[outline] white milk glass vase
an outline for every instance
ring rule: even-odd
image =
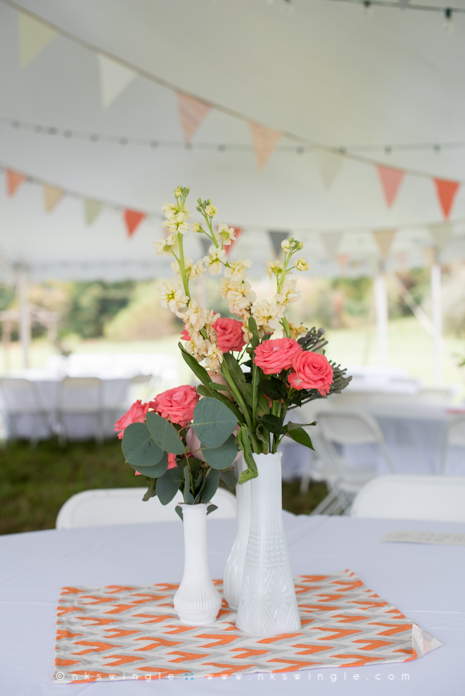
[[[282,518],[281,457],[281,453],[254,455],[259,476],[251,481],[251,519],[243,577],[236,624],[239,629],[253,636],[269,636],[299,631],[301,626]]]
[[[241,590],[247,547],[251,516],[251,485],[250,481],[240,485],[236,483],[237,513],[238,517],[237,532],[235,540],[225,568],[223,583],[223,594],[230,608],[237,611]],[[240,456],[234,464],[235,474],[238,480],[245,467],[243,456]]]
[[[208,565],[206,524],[207,504],[182,504],[185,552],[185,563],[182,581],[174,597],[174,606],[182,623],[189,625],[202,625],[214,622],[221,606],[221,596],[212,582]]]

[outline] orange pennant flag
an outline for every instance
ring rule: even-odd
[[[128,209],[124,210],[124,217],[127,229],[128,236],[131,237],[139,225],[146,217],[146,213],[136,211]]]
[[[64,194],[62,190],[53,186],[48,185],[44,185],[43,188],[45,206],[46,212],[50,212],[53,209]]]
[[[402,170],[394,169],[381,165],[377,165],[377,169],[381,182],[387,205],[391,207],[395,199],[405,174]]]
[[[434,179],[437,193],[443,214],[446,219],[449,217],[455,196],[460,186],[461,185],[457,182],[439,179]]]
[[[179,116],[184,135],[184,142],[188,144],[209,112],[211,108],[207,103],[198,100],[181,92],[177,92],[177,96]]]
[[[15,172],[11,170],[6,170],[6,174],[7,190],[8,196],[13,196],[20,185],[26,180],[26,176],[22,174]]]
[[[278,142],[282,136],[281,132],[277,131],[256,123],[250,121],[249,125],[251,129],[252,141],[259,171],[263,169],[274,151]]]

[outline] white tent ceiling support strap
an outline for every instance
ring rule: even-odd
[[[20,320],[19,325],[20,341],[22,348],[24,367],[29,368],[29,350],[31,338],[31,330],[30,315],[28,303],[28,288],[29,284],[28,269],[24,264],[18,264],[17,269],[17,288],[20,311]]]
[[[381,264],[375,279],[374,285],[375,307],[378,349],[378,362],[380,366],[384,366],[388,365],[388,302],[386,280],[383,266]]]
[[[431,295],[432,317],[433,332],[432,336],[433,340],[433,379],[435,386],[442,386],[442,354],[443,350],[442,341],[442,304],[441,281],[441,267],[436,258],[431,268],[431,274],[430,278],[431,286]]]

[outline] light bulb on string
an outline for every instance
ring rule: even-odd
[[[362,5],[362,13],[367,16],[372,14],[373,9],[372,4],[370,0],[363,0]]]
[[[446,8],[444,11],[444,17],[443,26],[445,30],[449,33],[453,33],[455,29],[455,27],[453,23],[453,12],[451,8]]]

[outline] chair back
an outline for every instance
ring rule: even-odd
[[[452,446],[465,447],[465,414],[454,417],[454,418],[449,421],[447,425],[443,443],[441,462],[441,474],[446,475],[447,471],[449,448]]]
[[[68,376],[61,380],[58,397],[58,410],[61,412],[74,413],[86,413],[99,412],[102,408],[102,382],[99,378],[93,377],[72,377]]]
[[[71,497],[62,507],[59,512],[56,523],[56,529],[68,529],[82,527],[123,524],[160,522],[180,520],[175,510],[176,504],[183,502],[182,494],[178,492],[173,501],[164,507],[156,496],[145,502],[141,501],[147,488],[123,488],[121,489],[99,489],[82,492]],[[235,495],[219,487],[211,502],[219,508],[214,511],[215,519],[226,518],[232,518],[237,516],[237,505]]]
[[[35,384],[27,379],[23,378],[4,377],[0,379],[0,386],[6,412],[12,414],[19,413],[23,414],[30,413],[36,413],[43,410],[39,394]]]
[[[421,401],[426,403],[439,404],[449,404],[452,400],[454,393],[452,389],[446,388],[421,388],[418,394],[417,398]]]
[[[358,517],[424,520],[465,523],[465,477],[431,476],[414,476],[394,475],[377,477],[365,485],[356,496],[351,509],[351,516]]]

